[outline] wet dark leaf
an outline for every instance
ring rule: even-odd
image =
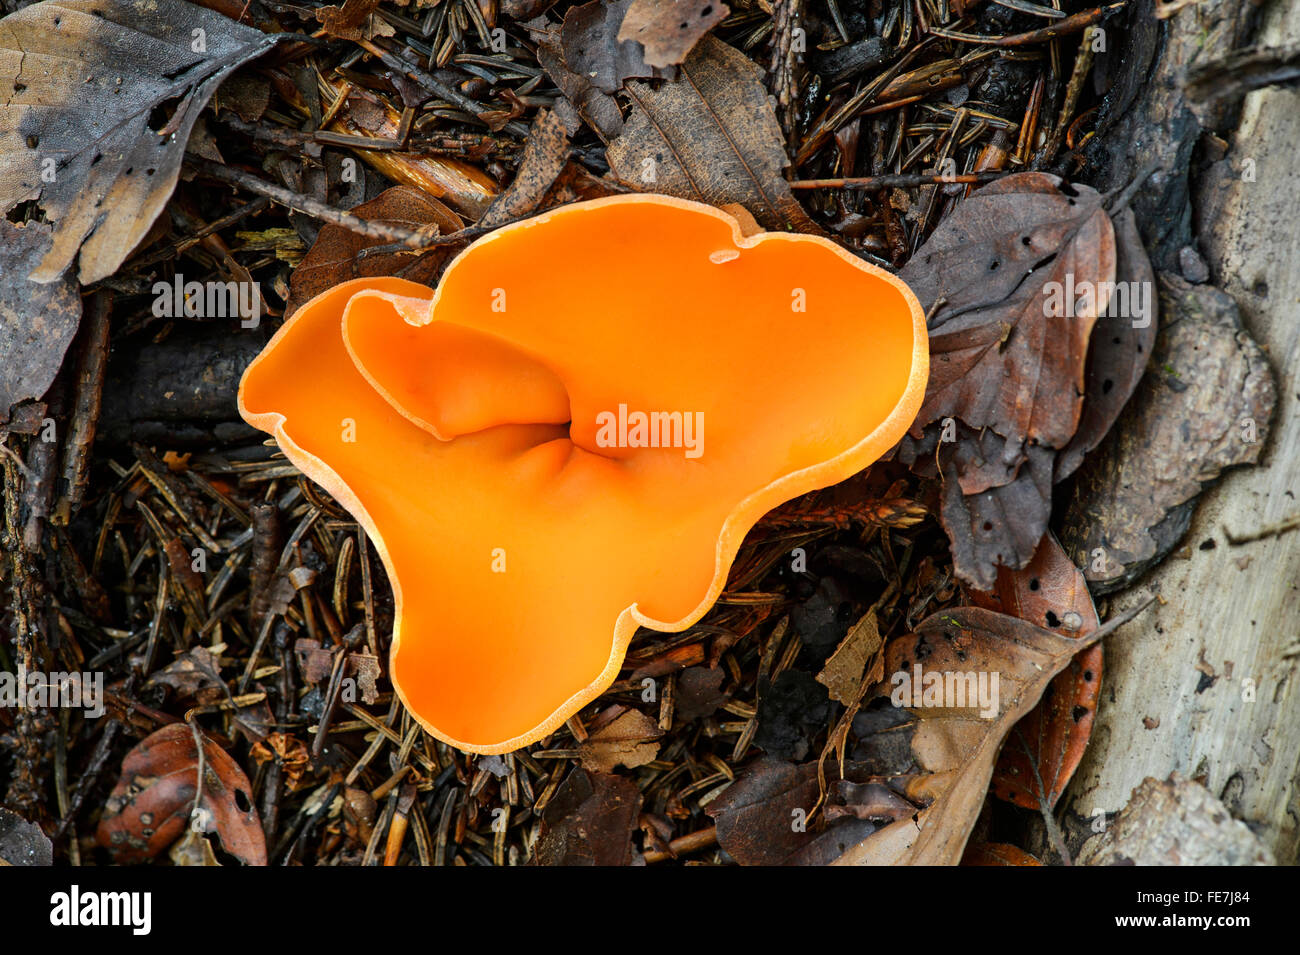
[[[813,676],[801,670],[783,670],[770,684],[760,688],[757,716],[758,723],[753,742],[771,756],[783,759],[799,761],[806,757],[810,751],[812,735],[824,727],[829,711],[827,688],[815,680]]]
[[[680,672],[677,678],[675,704],[675,711],[677,718],[685,721],[711,716],[726,699],[726,694],[720,690],[725,671],[718,667],[688,667]]]
[[[4,808],[0,808],[0,865],[15,866],[49,866],[53,864],[53,845],[39,826]]]
[[[632,840],[641,806],[641,793],[631,780],[612,775],[588,772],[576,767],[564,781],[542,813],[541,832],[533,854],[532,865],[617,866],[629,865],[636,861]]]
[[[708,805],[707,812],[715,819],[719,845],[741,865],[826,865],[878,829],[874,822],[858,818],[854,811],[839,813],[831,826],[816,824],[810,817],[820,795],[816,763],[797,765],[773,758],[762,758],[747,766],[732,785]],[[846,777],[870,780],[865,769],[854,764],[846,765]],[[852,787],[847,793],[858,795]]]
[[[657,69],[649,65],[643,57],[643,50],[637,42],[620,37],[620,28],[633,0],[593,0],[588,3],[571,8],[565,15],[561,30],[560,47],[565,65],[571,71],[585,78],[604,93],[611,94],[620,89],[625,81],[631,78],[674,78],[676,70]]]
[[[0,363],[0,427],[8,422],[12,407],[26,400],[40,398],[53,382],[78,328],[82,310],[76,283],[70,277],[43,284],[27,279],[51,246],[50,226],[35,221],[17,226],[0,216],[0,354],[5,358]]]

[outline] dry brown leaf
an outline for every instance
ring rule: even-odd
[[[380,672],[378,656],[351,651],[347,656],[344,675],[355,681],[354,688],[344,687],[343,698],[348,702],[355,702],[355,690],[360,690],[361,702],[372,703],[377,699],[377,682]],[[318,640],[306,636],[295,639],[294,650],[302,671],[304,682],[317,683],[330,677],[333,671],[337,650],[321,646]]]
[[[179,656],[169,665],[151,676],[146,685],[166,685],[182,697],[191,697],[201,704],[219,703],[230,698],[228,690],[219,673],[219,666],[216,658],[206,647],[196,647]]]
[[[186,835],[169,849],[169,856],[175,866],[212,867],[220,867],[210,842],[206,837],[191,829],[186,831]]]
[[[303,783],[304,774],[310,770],[311,757],[305,743],[293,736],[289,736],[282,732],[272,732],[250,748],[250,757],[258,763],[277,761],[281,767],[287,789],[291,792],[296,791]]]
[[[327,34],[343,39],[354,40],[371,40],[375,35],[392,36],[396,32],[394,28],[374,13],[380,0],[344,0],[341,6],[324,6],[315,10],[315,17]]]
[[[1054,281],[1075,288],[1115,281],[1115,233],[1097,192],[1083,185],[1062,192],[1060,180],[1039,172],[1006,177],[975,192],[942,222],[901,273],[927,310],[941,297],[946,301],[930,320],[931,372],[925,402],[910,432],[918,438],[925,427],[950,415],[976,430],[992,428],[1007,439],[1015,455],[1029,441],[1057,449],[1065,447],[1075,433],[1082,401],[1087,343],[1099,309],[1095,302],[1078,304],[1076,314],[1048,315],[1046,287]],[[1001,482],[1012,462],[1005,458],[962,473],[963,490],[970,495]]]
[[[663,734],[655,720],[638,710],[629,709],[605,726],[593,733],[579,745],[579,759],[584,769],[599,773],[610,773],[619,764],[631,769],[653,761],[659,750],[659,739]]]
[[[726,18],[731,10],[718,0],[631,0],[618,33],[618,41],[634,40],[642,45],[644,62],[650,67],[666,67],[679,65],[703,35]]]
[[[918,665],[924,673],[984,674],[988,689],[997,674],[996,713],[983,719],[979,706],[934,705],[906,707],[909,720],[884,728],[864,741],[866,750],[889,765],[892,788],[910,802],[925,807],[913,817],[894,822],[871,834],[836,860],[836,864],[891,865],[954,865],[959,862],[986,795],[998,752],[1010,728],[1035,706],[1048,683],[1080,649],[1081,642],[992,611],[970,606],[934,614],[921,623],[914,633],[891,641],[886,648],[886,695],[904,690],[894,676],[901,673],[913,676]],[[1093,643],[1118,626],[1118,620],[1082,639]],[[956,704],[955,697],[941,703]]]
[[[52,246],[30,276],[34,282],[56,281],[80,251],[79,278],[84,285],[110,276],[147,233],[173,192],[192,125],[218,85],[233,69],[270,49],[278,39],[182,0],[44,0],[0,20],[0,88],[7,96],[0,108],[0,214],[27,200],[35,200],[54,229]],[[158,120],[158,112],[174,101],[170,118]]]
[[[815,679],[827,687],[831,697],[841,703],[852,704],[857,697],[868,662],[876,660],[879,668],[878,652],[883,642],[878,630],[875,613],[873,609],[863,616],[849,631]],[[883,674],[877,674],[871,682],[876,683]]]
[[[822,232],[795,199],[782,173],[788,164],[784,141],[758,67],[742,53],[709,35],[700,41],[681,67],[679,80],[657,85],[633,80],[624,85],[633,107],[621,134],[610,145],[606,154],[612,171],[624,183],[638,190],[665,193],[718,206],[741,203],[769,231]]]

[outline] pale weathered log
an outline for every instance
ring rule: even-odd
[[[1104,832],[1087,841],[1077,861],[1085,865],[1143,865],[1166,866],[1215,865],[1273,865],[1273,855],[1246,825],[1233,818],[1225,806],[1198,783],[1174,774],[1167,780],[1146,779],[1135,789],[1129,802]]]
[[[1117,811],[1146,776],[1165,780],[1173,770],[1197,778],[1238,817],[1250,823],[1281,863],[1295,863],[1300,849],[1300,637],[1300,532],[1293,530],[1233,547],[1224,531],[1239,537],[1300,512],[1300,419],[1296,381],[1300,366],[1300,268],[1300,192],[1295,188],[1300,137],[1300,91],[1276,87],[1250,94],[1242,105],[1239,129],[1226,136],[1218,159],[1194,181],[1195,222],[1213,281],[1236,299],[1246,328],[1265,349],[1279,383],[1273,430],[1257,467],[1233,471],[1200,501],[1185,540],[1187,545],[1140,582],[1161,594],[1163,602],[1107,641],[1107,675],[1092,744],[1071,788],[1074,812]],[[1223,3],[1210,2],[1184,9],[1171,20],[1171,47],[1181,43],[1185,62],[1224,18]],[[1259,33],[1239,40],[1273,47],[1300,40],[1300,7],[1275,0],[1265,8]],[[1114,602],[1122,606],[1138,598],[1132,590]],[[1211,48],[1202,55],[1218,58],[1228,51]]]

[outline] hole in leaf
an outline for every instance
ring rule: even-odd
[[[1028,586],[1031,591],[1038,591],[1040,588],[1040,583],[1038,578],[1032,578],[1029,583]]]
[[[1049,627],[1054,628],[1059,627],[1060,623],[1059,617],[1052,611],[1048,611],[1045,616],[1046,621]]]
[[[252,806],[249,796],[241,789],[236,789],[234,793],[235,802],[240,811],[246,813],[250,811]]]
[[[6,217],[12,223],[19,224],[31,221],[44,222],[48,221],[42,208],[36,199],[30,199],[19,203],[10,210]]]

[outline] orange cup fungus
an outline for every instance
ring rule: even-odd
[[[819,237],[770,233],[746,236],[736,219],[708,205],[638,194],[572,204],[500,229],[468,246],[447,269],[437,291],[397,278],[364,278],[338,285],[301,307],[246,370],[238,400],[244,419],[275,437],[287,458],[349,509],[369,534],[390,576],[396,607],[390,674],[404,705],[432,735],[471,753],[504,753],[541,739],[612,683],[637,626],[680,632],[699,620],[718,597],[745,533],[766,511],[798,495],[841,481],[872,463],[899,440],[921,406],[928,372],[927,330],[918,302],[903,282]]]

